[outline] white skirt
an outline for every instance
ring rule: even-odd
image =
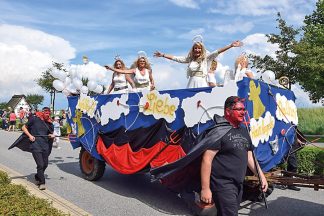
[[[195,88],[204,87],[208,87],[208,83],[206,79],[206,77],[202,77],[194,76],[192,77],[190,77],[187,85],[187,88]]]

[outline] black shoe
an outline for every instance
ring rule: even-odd
[[[274,185],[274,189],[275,188],[283,190],[286,190],[287,188],[287,186],[285,185]]]
[[[288,188],[288,189],[296,191],[300,191],[301,189],[293,185],[289,185]]]
[[[35,181],[35,183],[38,187],[41,183],[40,182],[40,180],[37,175],[36,173],[34,177]]]

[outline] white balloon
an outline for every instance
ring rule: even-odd
[[[88,94],[88,90],[89,91],[87,86],[82,86],[81,89],[81,93],[86,94]]]
[[[88,87],[90,91],[94,91],[96,89],[97,85],[97,83],[95,81],[91,80],[89,80],[87,84],[87,88]]]
[[[70,85],[72,81],[70,77],[66,77],[64,82],[65,84],[65,86],[69,86]]]
[[[67,88],[67,90],[71,92],[73,94],[77,94],[78,93],[76,88],[75,87],[73,83],[71,83]]]
[[[69,96],[70,94],[70,92],[67,88],[62,91],[62,92],[65,96]]]
[[[97,85],[96,90],[95,88],[94,92],[99,94],[102,93],[103,89],[104,88],[100,85]]]
[[[73,78],[76,76],[76,68],[70,68],[69,73],[70,77]]]
[[[67,76],[66,72],[62,71],[59,71],[58,75],[58,79],[62,81],[63,82],[65,82],[65,79]]]
[[[50,73],[54,78],[58,78],[59,74],[59,70],[58,70],[55,68],[51,70]]]
[[[58,80],[54,80],[53,83],[53,87],[58,91],[62,91],[65,87],[64,83],[62,81]]]
[[[74,78],[72,82],[74,86],[77,90],[80,90],[83,85],[81,80],[77,78]]]
[[[273,71],[268,70],[266,71],[262,74],[262,79],[266,82],[270,84],[274,82],[275,80],[275,75]]]

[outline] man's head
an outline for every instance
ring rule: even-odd
[[[44,107],[42,110],[44,119],[46,120],[50,118],[51,112],[49,107]]]
[[[227,98],[224,105],[224,115],[227,120],[234,126],[238,126],[244,120],[245,110],[244,101],[245,99],[235,96],[231,96]]]

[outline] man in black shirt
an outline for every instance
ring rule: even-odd
[[[231,124],[232,128],[221,138],[208,148],[204,153],[201,165],[201,200],[206,203],[210,204],[214,200],[217,210],[217,215],[220,216],[224,215],[228,216],[233,215],[237,215],[243,191],[243,182],[246,172],[247,165],[256,175],[257,172],[253,158],[252,149],[252,143],[248,132],[246,128],[239,126],[243,121],[245,113],[245,107],[242,99],[236,96],[232,96],[226,99],[224,109],[224,118]],[[262,187],[263,191],[267,191],[268,184],[264,175],[259,166],[256,168],[259,169],[262,181]]]
[[[30,141],[31,149],[32,154],[37,166],[37,174],[35,175],[35,179],[38,185],[40,190],[45,190],[45,179],[44,172],[48,165],[48,158],[51,151],[52,146],[51,146],[54,137],[53,132],[53,126],[50,115],[50,110],[48,107],[44,107],[42,112],[37,112],[35,116],[31,116],[26,124],[22,127],[22,131],[27,135]]]

